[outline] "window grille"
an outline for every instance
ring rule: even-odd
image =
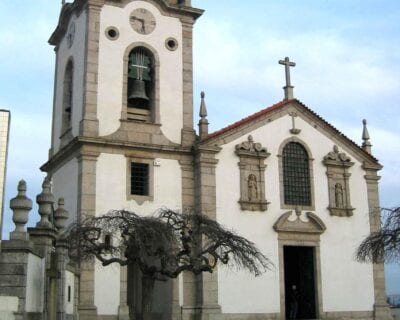
[[[283,148],[283,173],[284,195],[284,202],[288,205],[300,205],[311,206],[311,190],[309,166],[309,158],[306,150],[301,144],[294,142],[290,142]]]
[[[134,195],[142,195],[146,196],[149,195],[149,166],[148,164],[140,163],[136,163],[132,162],[131,165],[131,194]]]

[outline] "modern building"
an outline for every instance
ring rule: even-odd
[[[0,211],[1,209],[0,216],[0,240],[1,242],[2,234],[3,217],[4,209],[4,192],[6,176],[7,161],[8,143],[9,139],[10,117],[10,112],[7,110],[0,109]]]

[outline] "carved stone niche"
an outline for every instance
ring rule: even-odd
[[[329,196],[329,204],[328,209],[333,216],[346,217],[352,216],[354,208],[352,208],[350,198],[349,181],[350,175],[349,170],[354,164],[346,154],[339,151],[338,147],[335,145],[332,152],[329,152],[324,158],[323,162],[327,169]]]
[[[239,165],[240,171],[240,192],[241,194],[239,202],[242,210],[257,211],[266,211],[269,203],[265,197],[265,180],[264,176],[266,167],[264,160],[271,154],[259,143],[255,143],[252,136],[250,134],[247,139],[249,140],[236,145],[236,155],[238,155],[240,159]]]

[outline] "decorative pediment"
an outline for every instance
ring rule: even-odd
[[[339,165],[347,167],[350,167],[354,165],[354,164],[355,163],[351,162],[351,159],[347,154],[343,152],[339,152],[338,146],[334,145],[333,150],[334,151],[329,152],[324,158],[324,164],[329,165]]]
[[[300,218],[301,214],[297,212],[296,213],[297,218],[294,220],[289,220],[290,216],[292,215],[292,211],[289,211],[281,215],[272,228],[277,232],[315,234],[322,234],[326,230],[326,226],[320,218],[311,212],[305,212],[308,221],[304,221]]]
[[[253,138],[250,134],[248,137],[248,141],[243,142],[235,146],[237,156],[238,155],[246,155],[259,157],[263,157],[265,158],[269,156],[270,154],[268,153],[266,148],[262,147],[261,143],[258,143],[254,142]]]

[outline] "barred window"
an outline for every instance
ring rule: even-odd
[[[144,163],[138,163],[132,162],[131,165],[131,194],[134,195],[142,195],[146,196],[149,195],[149,165]]]
[[[309,157],[306,150],[301,144],[294,142],[290,142],[283,148],[283,174],[284,196],[284,203],[288,205],[300,205],[311,206],[311,190],[309,164]]]

